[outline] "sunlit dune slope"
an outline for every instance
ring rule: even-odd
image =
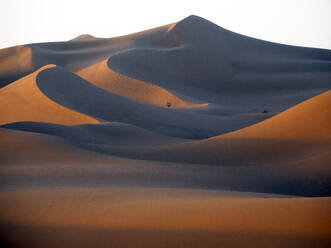
[[[44,70],[54,67],[54,65],[48,65],[25,77],[5,87],[0,89],[0,124],[23,121],[30,121],[49,122],[68,125],[71,125],[87,123],[98,123],[98,121],[92,118],[60,105],[50,99],[41,92],[36,82],[39,73]],[[70,91],[70,88],[66,89]]]
[[[223,138],[250,138],[273,139],[279,139],[310,142],[324,142],[331,143],[331,90],[328,91],[301,103],[269,119],[244,129],[221,136]]]
[[[88,81],[103,89],[107,90],[115,94],[138,101],[159,106],[167,107],[169,104],[169,107],[186,107],[194,105],[189,103],[177,97],[170,92],[164,89],[153,84],[148,83],[124,76],[111,70],[111,69],[108,65],[109,60],[105,60],[101,62],[86,68],[76,73],[83,78]]]

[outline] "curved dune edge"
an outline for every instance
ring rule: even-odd
[[[103,152],[133,158],[173,162],[204,164],[233,165],[258,165],[285,164],[307,159],[330,151],[331,147],[331,138],[330,134],[331,124],[331,90],[322,94],[312,98],[276,116],[249,127],[226,134],[202,140],[164,146],[145,147],[135,148],[124,150],[118,147],[104,148]]]
[[[138,102],[112,93],[102,89],[96,86],[82,78],[60,67],[55,67],[47,70],[43,71],[38,74],[37,83],[41,91],[51,99],[61,105],[93,117],[103,121],[114,122],[123,122],[144,128],[150,131],[169,136],[180,138],[186,138],[193,139],[210,137],[228,131],[233,130],[237,127],[241,128],[252,122],[248,122],[244,121],[240,118],[228,118],[200,115],[181,109],[162,107],[152,105]]]
[[[167,90],[155,85],[122,75],[112,70],[109,65],[111,59],[108,59],[101,62],[88,67],[75,73],[96,86],[111,92],[118,95],[137,101],[158,106],[166,107],[170,105],[169,107],[187,107],[202,106],[199,104],[195,104],[187,102],[174,95]]]
[[[40,72],[49,68],[55,67],[55,65],[47,65],[32,73],[20,79],[1,89],[0,90],[0,125],[1,125],[13,122],[32,121],[41,122],[48,122],[66,125],[74,125],[90,123],[98,123],[100,122],[86,115],[79,113],[54,102],[41,92],[36,83],[36,78],[39,73]]]

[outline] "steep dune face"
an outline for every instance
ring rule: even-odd
[[[153,84],[146,83],[135,79],[124,76],[111,70],[111,69],[108,65],[108,59],[101,62],[86,68],[82,70],[75,73],[88,81],[105,90],[109,91],[115,94],[137,101],[164,107],[184,107],[193,106],[193,104],[188,103],[177,97],[170,92],[164,89]]]
[[[51,122],[61,124],[71,125],[87,123],[98,123],[98,121],[92,118],[62,106],[56,103],[43,94],[36,83],[36,79],[39,73],[52,67],[55,65],[49,65],[5,87],[0,89],[0,124],[23,121],[30,121]]]

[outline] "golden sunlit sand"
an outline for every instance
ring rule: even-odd
[[[71,125],[87,123],[97,123],[99,122],[89,117],[71,110],[54,102],[46,96],[40,91],[36,82],[36,77],[40,71],[53,67],[55,65],[51,65],[40,68],[41,69],[16,81],[5,87],[0,89],[0,105],[1,119],[0,124],[5,124],[13,122],[27,121],[46,122]]]
[[[35,43],[0,50],[0,244],[4,247],[329,247],[331,240],[331,80],[331,51],[327,50],[289,46],[263,41],[234,33],[197,16],[189,16],[181,21],[141,32],[113,38],[98,38],[85,34],[66,42]]]

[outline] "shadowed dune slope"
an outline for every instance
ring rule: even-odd
[[[331,122],[331,90],[296,106],[280,114],[269,119],[249,127],[231,133],[202,140],[189,142],[176,145],[149,147],[123,150],[117,147],[104,147],[101,151],[135,158],[168,161],[179,162],[209,164],[236,165],[251,165],[272,164],[293,162],[306,159],[312,156],[329,152],[331,148],[331,138],[330,134]],[[94,149],[97,151],[100,147]]]
[[[163,107],[167,107],[167,103],[171,105],[168,107],[183,107],[194,106],[194,105],[184,101],[178,97],[174,96],[173,94],[166,90],[155,85],[124,76],[113,71],[109,68],[108,63],[108,59],[101,62],[86,68],[76,73],[78,75],[90,82],[101,88],[109,91],[115,94],[138,101]]]
[[[184,110],[187,108],[166,108],[138,102],[112,93],[99,88],[78,76],[58,66],[43,71],[38,74],[37,80],[37,84],[41,91],[51,99],[57,103],[85,114],[106,121],[122,122],[141,127],[145,129],[165,135],[181,138],[195,139],[209,137],[226,132],[235,130],[253,124],[264,118],[260,116],[211,116],[194,113]]]
[[[171,26],[167,31],[168,41],[172,39],[174,47],[163,49],[151,46],[138,46],[117,53],[110,57],[108,64],[111,69],[120,74],[148,83],[152,83],[166,89],[192,98],[197,102],[208,102],[211,106],[215,104],[225,111],[237,111],[243,113],[253,113],[266,111],[278,113],[303,101],[331,89],[331,51],[320,49],[298,47],[278,44],[255,39],[231,32],[197,16],[191,16]]]
[[[11,130],[0,128],[0,155],[1,159],[0,174],[1,179],[0,184],[1,189],[51,188],[64,187],[114,187],[118,186],[139,187],[154,187],[227,190],[237,190],[247,192],[258,192],[304,196],[329,196],[331,191],[330,184],[331,177],[327,162],[330,158],[331,152],[288,164],[282,163],[271,167],[267,166],[228,166],[200,165],[184,163],[170,163],[122,158],[95,153],[72,146],[73,142],[48,135],[23,131]],[[86,138],[86,136],[75,138],[81,140]],[[108,143],[116,143],[116,139]],[[71,131],[75,132],[74,128],[66,132]]]
[[[130,145],[155,145],[179,143],[184,142],[189,140],[175,138],[157,134],[141,128],[128,124],[115,122],[96,124],[89,124],[74,126],[67,126],[49,123],[31,122],[20,122],[16,123],[11,123],[0,127],[4,128],[39,133],[48,134],[61,137],[74,144],[87,143],[111,145],[121,145],[125,146]]]
[[[239,91],[250,93],[257,91],[266,93],[272,91],[297,90],[330,89],[331,51],[327,50],[289,46],[264,41],[240,35],[224,29],[202,18],[195,16],[191,16],[179,22],[169,30],[167,35],[175,40],[177,44],[176,49],[163,50],[137,47],[137,48],[118,53],[111,57],[109,64],[114,71],[143,81],[165,86],[169,89],[176,89],[179,85],[188,88],[196,87],[201,89],[223,91],[231,93]]]
[[[92,118],[74,111],[56,103],[43,94],[36,83],[36,79],[39,73],[50,68],[54,67],[54,65],[48,65],[33,73],[16,81],[13,83],[5,87],[0,89],[0,124],[23,121],[30,121],[49,122],[61,124],[71,125],[87,123],[98,123],[98,121]]]

